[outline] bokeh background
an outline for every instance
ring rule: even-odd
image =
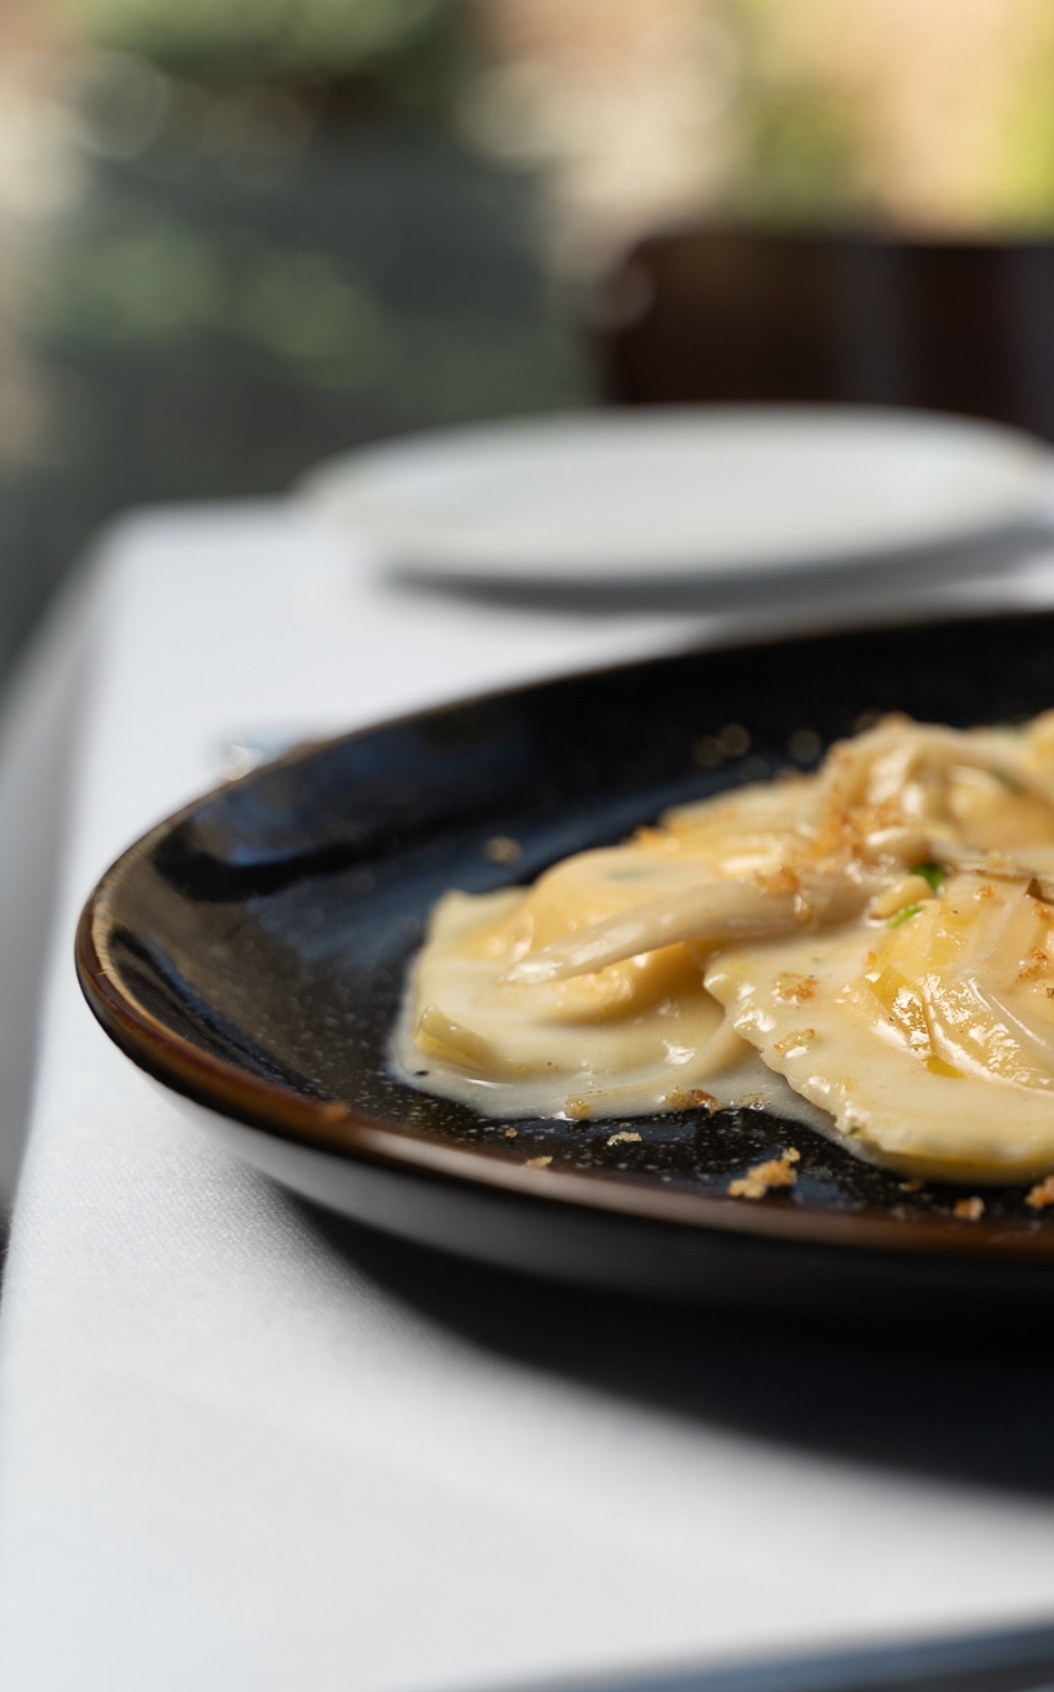
[[[603,277],[640,235],[689,223],[1016,239],[1054,235],[1054,0],[0,0],[0,670],[7,667],[64,571],[109,513],[137,503],[281,492],[312,462],[340,448],[444,423],[594,403],[603,390],[593,333]]]

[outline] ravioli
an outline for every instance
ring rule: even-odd
[[[411,976],[391,1051],[395,1070],[418,1088],[465,1101],[492,1116],[624,1117],[705,1104],[761,1105],[823,1128],[860,1155],[914,1175],[985,1181],[1031,1180],[1054,1169],[1054,886],[1054,713],[1018,731],[956,731],[896,717],[833,749],[818,772],[743,788],[671,813],[623,845],[577,855],[550,869],[535,885],[479,896],[453,891],[439,902]]]

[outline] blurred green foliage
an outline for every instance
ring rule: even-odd
[[[90,235],[57,251],[33,303],[35,333],[55,352],[93,343],[110,345],[115,351],[169,347],[204,337],[239,342],[263,355],[292,378],[352,392],[372,387],[392,371],[399,333],[370,289],[346,276],[326,252],[272,247],[253,228],[235,226],[210,236],[188,224],[147,215],[129,227]]]
[[[724,15],[737,45],[742,80],[738,98],[740,139],[739,165],[729,185],[729,195],[738,212],[769,224],[844,222],[869,211],[862,167],[860,137],[854,113],[839,90],[788,65],[773,45],[778,36],[779,13],[789,0],[725,0]]]
[[[735,190],[742,210],[771,224],[841,221],[860,215],[868,206],[856,155],[856,138],[851,124],[837,100],[821,89],[759,83],[745,104],[743,155]]]
[[[139,503],[280,494],[312,463],[335,452],[409,430],[588,402],[590,381],[567,311],[547,279],[537,250],[535,181],[470,156],[448,136],[422,125],[372,122],[315,131],[261,174],[245,175],[243,153],[225,153],[214,136],[162,129],[131,158],[96,157],[89,189],[44,250],[24,307],[23,338],[48,398],[51,420],[46,454],[32,466],[0,466],[0,672],[68,564],[109,514]]]
[[[48,437],[32,462],[0,463],[0,672],[70,563],[108,516],[133,504],[280,494],[311,464],[330,454],[412,429],[587,402],[591,384],[565,301],[548,278],[541,252],[538,179],[478,156],[459,140],[450,116],[476,62],[460,0],[62,0],[85,44],[77,75],[82,191],[42,244],[22,308],[21,338],[47,406]]]
[[[193,81],[230,86],[255,82],[325,85],[385,81],[396,94],[409,91],[433,105],[448,93],[469,50],[459,0],[62,0],[75,30],[88,43],[141,56],[165,71]]]
[[[1000,191],[1006,224],[1020,233],[1049,234],[1054,223],[1054,16],[1048,7],[1043,28],[1039,31],[1023,77],[1019,83],[1004,131],[1002,154],[997,163]]]

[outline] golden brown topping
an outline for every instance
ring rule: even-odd
[[[775,1043],[775,1050],[778,1055],[783,1058],[804,1052],[816,1037],[816,1030],[812,1028],[806,1028],[801,1030],[793,1031]]]
[[[1054,1203],[1054,1174],[1032,1187],[1026,1196],[1025,1202],[1032,1208],[1038,1210],[1046,1208]]]
[[[509,864],[517,862],[523,853],[519,843],[510,837],[498,835],[486,839],[483,848],[483,855],[491,862],[498,864]]]
[[[821,737],[812,729],[802,728],[793,732],[788,741],[788,751],[795,760],[803,763],[811,761],[817,757],[822,749]]]
[[[665,1104],[672,1110],[685,1110],[693,1108],[705,1108],[712,1114],[719,1106],[719,1102],[713,1095],[700,1089],[683,1089],[678,1087],[671,1090],[666,1096]]]
[[[621,1144],[641,1143],[642,1137],[640,1133],[628,1131],[619,1131],[608,1137],[606,1143],[609,1147]]]
[[[743,755],[749,750],[751,743],[751,737],[749,732],[743,725],[736,723],[729,723],[722,728],[717,738],[722,751],[729,757],[738,757]]]
[[[789,1148],[780,1158],[764,1161],[751,1167],[743,1178],[733,1181],[727,1189],[730,1196],[752,1200],[762,1199],[769,1190],[793,1187],[796,1181],[796,1171],[792,1166],[800,1161],[800,1152],[795,1148]]]
[[[692,754],[695,761],[705,768],[713,768],[720,764],[724,757],[724,751],[718,739],[712,736],[703,736],[694,743],[692,750]]]
[[[957,1201],[953,1209],[953,1214],[957,1219],[969,1221],[977,1221],[983,1216],[985,1208],[983,1200],[978,1196],[973,1196]]]
[[[767,894],[788,894],[797,892],[801,884],[800,873],[792,866],[786,863],[773,873],[758,876],[758,884]]]
[[[1027,980],[1034,979],[1047,972],[1049,965],[1049,960],[1045,949],[1041,946],[1033,946],[1027,953],[1020,966],[1018,974],[1020,979]]]
[[[785,971],[777,976],[774,990],[777,997],[785,1002],[803,1004],[811,1000],[819,984],[818,977],[811,975],[801,975]]]
[[[551,1155],[543,1155],[529,1159],[525,1161],[524,1167],[534,1169],[545,1169],[551,1164],[553,1160]]]
[[[589,1119],[592,1113],[592,1107],[587,1100],[580,1098],[570,1098],[565,1101],[565,1112],[572,1120],[581,1121]]]

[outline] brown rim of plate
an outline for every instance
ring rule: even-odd
[[[801,1244],[919,1254],[1054,1262],[1054,1230],[1034,1225],[922,1217],[893,1217],[872,1209],[843,1213],[817,1211],[770,1199],[751,1201],[679,1191],[661,1191],[628,1178],[526,1166],[489,1147],[465,1150],[337,1102],[316,1102],[219,1059],[167,1027],[128,990],[110,959],[109,936],[114,893],[127,871],[203,803],[204,795],[157,826],[126,850],[104,875],[83,907],[75,937],[77,975],[92,1012],[110,1037],[136,1065],[174,1091],[229,1118],[282,1139],[350,1159],[456,1184],[641,1220]],[[302,747],[287,756],[294,759],[311,749]]]

